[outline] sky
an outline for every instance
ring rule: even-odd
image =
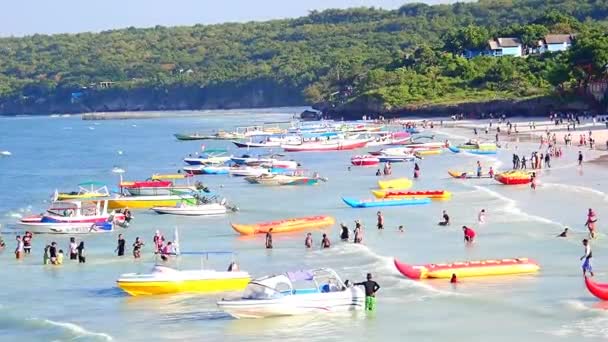
[[[21,36],[37,33],[46,34],[59,33],[96,32],[104,30],[131,27],[149,27],[157,25],[169,26],[219,23],[228,22],[258,21],[272,19],[297,17],[307,15],[310,10],[320,10],[329,8],[368,7],[379,7],[393,9],[413,0],[0,0],[0,36]],[[437,3],[443,0],[420,0],[415,2]]]

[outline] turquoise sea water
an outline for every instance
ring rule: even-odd
[[[350,209],[341,202],[341,195],[369,199],[377,179],[374,168],[348,168],[351,155],[362,152],[298,153],[289,155],[302,163],[305,168],[329,178],[328,182],[312,187],[277,188],[248,185],[243,179],[224,176],[200,176],[202,181],[240,207],[241,211],[224,217],[196,218],[161,216],[145,211],[135,212],[135,220],[129,229],[110,234],[83,236],[87,249],[87,264],[81,265],[67,261],[62,267],[42,266],[43,245],[55,240],[66,251],[69,236],[36,235],[32,255],[19,262],[13,258],[14,238],[10,227],[22,215],[44,211],[54,189],[71,190],[81,181],[100,180],[114,187],[118,179],[110,170],[116,166],[126,169],[125,179],[143,179],[154,173],[174,172],[182,166],[181,159],[204,144],[209,148],[233,148],[229,142],[178,142],[172,137],[173,132],[208,131],[269,121],[288,120],[295,110],[275,110],[222,114],[210,113],[194,118],[89,122],[77,118],[24,117],[0,119],[0,150],[9,150],[14,155],[0,159],[0,221],[7,248],[0,255],[0,341],[93,341],[204,340],[253,341],[283,339],[292,341],[393,340],[509,341],[601,340],[608,338],[608,307],[587,293],[582,281],[579,260],[587,208],[594,208],[599,215],[601,236],[593,245],[597,279],[608,282],[605,227],[608,180],[604,166],[591,164],[576,168],[575,155],[579,148],[567,149],[564,158],[553,160],[553,169],[542,172],[537,192],[527,187],[505,187],[492,180],[450,180],[446,169],[472,169],[478,158],[487,166],[509,167],[513,151],[529,154],[537,144],[509,143],[510,150],[482,158],[446,153],[421,160],[422,176],[412,189],[453,191],[453,200],[425,206],[382,208],[387,223],[384,231],[375,230],[375,209]],[[360,281],[371,271],[381,286],[377,312],[258,320],[235,320],[216,310],[215,300],[231,294],[146,297],[130,298],[114,285],[121,273],[148,271],[153,264],[150,241],[157,228],[171,239],[175,227],[179,227],[181,250],[236,250],[241,267],[256,276],[304,268],[333,267],[346,279]],[[355,219],[361,219],[366,227],[363,246],[339,242],[339,227],[326,228],[334,244],[329,250],[304,250],[304,233],[274,235],[274,250],[264,250],[263,236],[243,239],[230,228],[229,222],[247,223],[328,213],[353,228]],[[393,268],[393,257],[412,264],[420,263],[514,257],[532,257],[543,266],[539,275],[464,280],[454,288],[445,280],[416,282],[405,279]],[[118,232],[124,233],[129,247],[137,235],[147,243],[142,260],[134,262],[129,252],[122,259],[113,255]],[[470,134],[469,130],[437,128],[433,134],[459,142]],[[472,225],[477,231],[477,242],[471,246],[463,245],[461,225]],[[394,164],[394,176],[412,177],[413,163]],[[448,228],[436,226],[444,209],[450,213],[453,224]],[[180,267],[197,268],[199,259],[181,258]],[[220,257],[211,260],[211,265],[223,270],[230,260]],[[571,226],[572,236],[566,239],[555,238],[565,225]],[[477,225],[477,213],[484,207],[488,213],[485,225]],[[316,247],[320,245],[322,230],[313,230]],[[396,231],[400,224],[406,225],[406,233]],[[585,152],[588,160],[598,153]]]

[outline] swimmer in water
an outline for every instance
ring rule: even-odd
[[[443,210],[443,216],[442,214],[443,221],[439,222],[438,225],[442,226],[446,226],[450,225],[450,219],[449,215],[448,215],[446,210]]]
[[[402,233],[404,232],[404,228],[403,225],[400,225],[398,228],[399,232],[403,232]]]
[[[567,237],[568,232],[569,228],[567,227],[565,227],[563,232],[562,232],[556,237]]]
[[[384,229],[384,218],[380,210],[379,212],[378,210],[377,215],[377,229],[381,230]]]
[[[308,248],[312,248],[313,243],[312,239],[312,235],[311,233],[307,233],[305,240],[305,247]]]
[[[321,243],[321,247],[324,248],[329,248],[331,247],[331,243],[329,239],[326,234],[323,234],[322,242]]]
[[[453,273],[450,280],[450,283],[454,284],[458,282],[457,277],[455,273]]]
[[[271,235],[273,229],[271,227],[266,234],[265,241],[265,245],[266,249],[271,249],[273,248],[272,235],[272,233]]]

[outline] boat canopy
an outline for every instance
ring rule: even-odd
[[[88,182],[84,182],[77,184],[80,187],[91,187],[95,186],[100,187],[104,187],[105,185],[106,184],[101,182],[95,181],[86,181]]]

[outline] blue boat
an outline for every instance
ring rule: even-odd
[[[348,198],[343,197],[342,200],[349,206],[353,208],[369,208],[373,207],[396,206],[419,205],[427,204],[431,203],[431,198],[414,198],[392,199],[366,200],[359,200]]]
[[[459,153],[462,151],[457,147],[453,146],[449,145],[451,146],[448,146],[448,148],[451,152],[455,153]]]
[[[412,161],[416,158],[415,157],[405,156],[402,157],[398,156],[378,156],[378,158],[379,162],[383,163],[387,162],[396,163],[401,162]]]
[[[497,152],[497,150],[493,149],[488,149],[486,150],[469,150],[465,151],[471,154],[482,155],[487,155],[496,154]]]
[[[219,166],[221,167],[206,167],[202,168],[202,174],[211,174],[215,175],[222,174],[228,174],[229,172],[229,167],[223,166]]]

